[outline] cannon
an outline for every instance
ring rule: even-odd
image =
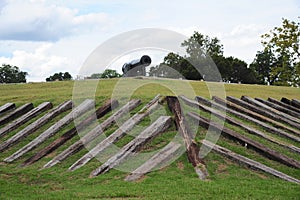
[[[151,63],[151,58],[147,55],[143,55],[140,59],[132,60],[131,62],[123,64],[122,70],[124,75],[122,76],[126,77],[141,76],[145,76],[146,74],[146,72],[145,67],[149,66]]]

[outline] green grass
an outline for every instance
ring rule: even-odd
[[[24,168],[18,167],[22,162],[57,138],[74,125],[71,124],[36,149],[26,154],[20,159],[10,164],[0,163],[0,199],[299,199],[300,193],[300,186],[295,184],[284,181],[265,173],[255,171],[244,168],[214,153],[210,153],[205,159],[210,176],[208,181],[200,181],[189,163],[185,154],[170,165],[160,170],[149,173],[141,180],[131,183],[122,181],[128,174],[114,169],[107,173],[94,178],[88,178],[91,171],[100,166],[99,160],[93,159],[83,167],[73,172],[67,171],[68,167],[89,151],[85,149],[52,168],[43,170],[38,170],[60,152],[79,139],[79,136],[74,137],[63,146],[34,164]],[[143,105],[134,110],[131,114],[136,112],[151,99],[159,93],[163,95],[183,94],[192,98],[197,95],[209,98],[210,94],[204,82],[190,81],[129,79],[125,82],[119,82],[119,79],[111,79],[98,82],[93,81],[81,82],[81,88],[77,91],[81,98],[88,97],[94,92],[84,90],[96,87],[95,98],[97,106],[101,105],[104,101],[112,96],[113,91],[117,90],[116,97],[121,97],[126,93],[130,94],[130,98],[141,98]],[[15,102],[18,106],[31,101],[36,106],[44,101],[51,101],[55,106],[66,100],[72,99],[74,81],[62,82],[0,85],[0,105],[10,102]],[[300,99],[300,88],[251,85],[225,84],[226,95],[238,97],[245,95],[252,97],[259,97],[264,99],[271,97],[279,100],[283,97]],[[218,144],[300,179],[300,170],[291,168],[274,161],[269,160],[259,154],[225,138],[221,137]],[[144,147],[143,152],[148,152],[155,148],[162,148],[176,134],[174,125],[168,131],[155,139]],[[277,146],[258,137],[251,135],[239,128],[226,124],[240,133],[258,141],[271,148],[300,161],[299,155],[289,152],[285,149]],[[65,114],[56,118],[23,141],[4,152],[0,153],[0,160],[10,155],[34,138]],[[118,146],[122,146],[131,140],[132,136],[126,136],[118,142]],[[143,127],[149,125],[149,117],[138,128],[132,131],[133,135]],[[2,142],[35,119],[4,137],[0,137],[0,142]],[[206,132],[200,128],[196,139],[200,140]],[[216,90],[223,87],[220,83],[210,83]],[[186,84],[192,87],[194,94],[186,90]],[[108,130],[106,134],[112,133],[116,128],[116,125]],[[130,90],[130,86],[134,83],[139,87]],[[167,109],[161,114],[171,114]],[[125,103],[127,99],[120,99],[121,103]],[[256,124],[246,123],[254,128]],[[155,119],[160,114],[152,115]],[[209,116],[203,112],[203,116]]]

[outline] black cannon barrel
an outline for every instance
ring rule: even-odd
[[[146,55],[143,55],[140,59],[132,60],[131,62],[127,63],[124,64],[122,68],[123,73],[125,74],[129,71],[135,68],[140,67],[145,67],[150,65],[151,64],[151,60],[150,56]]]

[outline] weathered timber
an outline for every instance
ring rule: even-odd
[[[273,115],[277,115],[278,116],[280,120],[284,119],[286,123],[287,123],[296,128],[300,129],[300,119],[298,119],[289,115],[272,108],[256,100],[246,96],[242,96],[241,98],[242,100],[251,104],[257,107],[263,111],[267,112],[271,112]]]
[[[258,124],[279,135],[283,135],[283,136],[294,140],[295,141],[300,142],[300,138],[297,137],[287,133],[280,131],[278,133],[278,129],[275,128],[271,126],[260,121],[243,114],[235,111],[229,108],[224,107],[223,105],[217,104],[215,102],[211,102],[209,103],[213,106],[212,107],[208,107],[198,102],[190,100],[187,98],[181,95],[181,99],[189,105],[203,110],[210,113],[219,118],[222,119],[224,118],[223,114],[219,112],[214,109],[215,108],[224,112],[227,112],[236,116],[242,119]],[[295,146],[279,140],[266,134],[261,131],[251,127],[244,124],[240,121],[234,119],[228,116],[225,116],[225,118],[226,122],[239,127],[245,130],[249,133],[258,136],[278,145],[279,145],[292,151],[298,153],[300,153],[300,148],[299,148]],[[218,97],[213,97],[213,99],[219,99],[220,102],[222,100]]]
[[[75,162],[78,163],[77,168],[81,167],[87,163],[93,158],[97,156],[106,149],[114,143],[116,142],[126,135],[129,131],[133,129],[135,125],[142,121],[143,119],[151,113],[158,107],[160,98],[162,96],[158,95],[146,105],[137,113],[125,122],[115,131],[110,135],[100,142],[86,154],[79,159],[79,160]]]
[[[13,103],[7,103],[3,105],[0,107],[0,116],[16,108],[16,105]]]
[[[102,106],[96,110],[96,115],[93,113],[88,117],[82,121],[75,127],[65,133],[59,138],[54,141],[49,145],[43,149],[38,152],[23,163],[22,166],[27,166],[37,161],[55,150],[77,134],[77,131],[80,131],[94,122],[96,122],[96,119],[98,119],[102,117],[109,112],[114,108],[118,107],[118,101],[116,100],[109,100],[105,102],[103,106]]]
[[[94,101],[89,99],[88,99],[83,102],[77,107],[73,109],[73,110],[60,120],[45,131],[29,143],[10,156],[4,159],[5,162],[11,162],[17,159],[26,153],[37,147],[39,145],[55,134],[61,129],[65,126],[72,122],[73,120],[82,115],[93,108],[94,108]]]
[[[289,109],[276,104],[269,101],[267,101],[263,99],[259,98],[256,98],[254,99],[266,105],[279,111],[294,117],[299,118],[300,118],[300,113],[298,113]]]
[[[16,144],[24,138],[33,133],[41,127],[60,114],[72,108],[72,101],[70,100],[65,102],[53,109],[51,111],[35,121],[26,127],[1,144],[0,145],[0,152],[1,152],[14,145],[15,144]]]
[[[21,106],[12,112],[7,115],[3,116],[4,117],[0,118],[0,126],[5,124],[21,116],[34,108],[34,107],[32,103],[29,103],[25,104]]]
[[[297,123],[292,122],[289,120],[274,113],[260,109],[260,107],[255,106],[251,104],[236,98],[235,97],[227,96],[227,98],[226,99],[231,102],[238,104],[238,105],[248,109],[252,111],[257,113],[274,120],[278,121],[283,122],[292,126],[295,125],[297,126]]]
[[[298,108],[292,106],[289,104],[284,103],[273,98],[269,97],[268,100],[268,101],[276,104],[286,108],[295,112],[300,113],[300,109],[296,109]]]
[[[53,107],[52,103],[48,102],[44,102],[37,107],[31,110],[17,119],[13,121],[4,127],[0,129],[0,136],[2,136],[16,129],[27,122],[45,111],[46,111],[52,108]]]
[[[291,105],[299,109],[300,109],[300,101],[296,99],[292,99],[291,101]]]
[[[239,112],[245,114],[254,118],[260,121],[272,124],[274,127],[275,128],[282,129],[290,132],[300,136],[300,131],[298,130],[285,125],[270,118],[263,115],[257,113],[241,106],[228,100],[224,100],[220,98],[214,97],[213,96],[213,100],[217,103],[222,105],[226,105],[227,107]],[[232,97],[227,97],[229,98],[233,101],[239,102],[237,101],[240,101],[242,105],[243,103],[247,104],[239,99]],[[248,104],[251,106],[253,105]],[[265,128],[267,128],[266,126]]]
[[[223,108],[224,103],[226,106],[226,104],[225,100],[222,99],[217,97],[213,97],[213,100],[217,103],[214,103],[216,108],[217,107],[220,110],[225,111],[234,115],[242,119],[255,123],[255,124],[259,125],[268,131],[274,134],[293,140],[297,142],[300,142],[300,138],[284,131],[276,128],[260,120],[258,120],[242,113],[236,111],[230,108],[224,107]],[[293,151],[298,151],[298,148],[294,148],[294,146],[293,145],[289,145],[283,142],[281,142],[274,138],[266,135],[266,138],[261,134],[259,134],[263,137],[268,140],[290,149]],[[235,124],[238,126],[244,125],[240,123],[241,124]]]
[[[134,154],[138,152],[146,143],[150,141],[154,138],[160,133],[164,132],[165,131],[170,127],[172,120],[170,116],[161,116],[153,123],[143,131],[134,139],[123,147],[113,156],[104,163],[99,167],[91,172],[90,176],[94,177],[107,172],[111,169],[123,162],[125,159]],[[69,170],[73,170],[77,169],[76,164],[76,163],[70,167]]]
[[[194,168],[200,179],[205,180],[208,175],[204,161],[199,157],[199,152],[200,150],[197,144],[194,142],[190,128],[187,123],[183,113],[181,107],[180,103],[177,97],[171,96],[167,96],[166,98],[168,106],[170,110],[174,115],[175,119],[175,123],[178,130],[184,141],[189,162],[193,165]]]
[[[42,167],[45,168],[49,168],[59,163],[78,152],[87,144],[99,136],[108,128],[112,125],[119,119],[127,113],[134,109],[135,108],[139,105],[140,105],[141,101],[133,99],[134,100],[132,100],[126,104],[120,109],[113,114],[103,122],[95,127],[94,129],[87,134],[82,137],[81,138],[81,139],[73,144],[65,150],[63,151],[46,164]]]
[[[281,98],[281,102],[286,104],[291,105],[291,100],[287,98],[283,97]]]
[[[204,140],[200,143],[206,147],[223,156],[239,164],[239,165],[243,165],[251,169],[259,170],[270,174],[281,179],[291,182],[295,183],[300,184],[300,180],[299,180],[281,172],[274,169],[258,162],[250,159],[239,154],[233,152],[228,149],[212,143],[206,140]]]
[[[262,144],[251,139],[232,130],[222,126],[196,114],[191,112],[192,113],[188,113],[188,117],[189,116],[193,119],[197,120],[198,123],[199,121],[199,125],[204,127],[204,128],[208,129],[208,127],[212,127],[217,130],[221,131],[222,135],[223,136],[234,141],[237,141],[244,146],[247,146],[247,148],[251,148],[259,153],[264,156],[268,158],[276,161],[291,167],[298,168],[296,169],[300,168],[300,162],[286,156],[274,150],[269,148]]]
[[[152,170],[161,165],[164,163],[168,162],[173,159],[181,148],[182,146],[181,144],[173,142],[170,142],[170,143],[153,156],[147,161],[136,169],[124,179],[127,181],[134,181],[140,179],[144,174],[148,173]]]

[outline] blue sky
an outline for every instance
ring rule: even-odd
[[[44,81],[46,77],[56,72],[67,71],[76,76],[83,62],[96,47],[108,39],[123,32],[141,28],[162,28],[176,31],[189,37],[195,31],[214,37],[218,37],[224,46],[225,56],[233,56],[244,60],[250,65],[257,51],[262,49],[260,36],[276,26],[280,26],[282,17],[299,22],[300,0],[244,0],[238,1],[232,0],[222,1],[218,0],[204,1],[189,0],[181,1],[158,1],[116,0],[112,1],[104,0],[68,0],[64,1],[56,0],[5,0],[0,2],[0,63],[6,63],[19,66],[23,70],[29,72],[28,81]]]

